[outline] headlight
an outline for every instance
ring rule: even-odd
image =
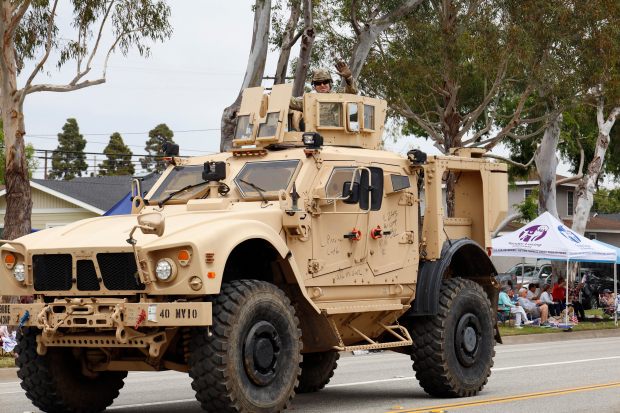
[[[23,263],[19,263],[15,265],[13,269],[13,274],[15,278],[18,282],[23,282],[25,279],[25,266]]]
[[[162,281],[168,281],[172,279],[176,274],[176,267],[173,261],[169,259],[165,258],[158,261],[157,265],[155,270],[157,278]]]

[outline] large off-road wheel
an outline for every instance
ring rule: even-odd
[[[487,382],[493,363],[494,352],[493,316],[489,299],[480,285],[470,280],[457,278],[443,280],[440,292],[438,314],[413,320],[412,325],[413,347],[412,360],[417,379],[424,390],[431,395],[439,397],[464,397],[476,395]]]
[[[326,352],[308,353],[303,355],[303,361],[301,365],[301,375],[299,378],[299,384],[296,390],[297,393],[309,393],[318,391],[324,388],[329,382],[337,366],[337,362],[340,356],[338,352],[334,351],[328,351]]]
[[[212,335],[205,329],[194,329],[190,343],[190,375],[193,380],[192,386],[203,409],[209,412],[251,412],[256,413],[279,412],[287,408],[294,395],[300,372],[302,342],[298,319],[290,302],[282,291],[270,283],[253,280],[242,280],[223,284],[220,294],[214,297]]]
[[[18,368],[18,376],[21,380],[21,387],[26,391],[26,395],[36,407],[45,412],[93,413],[103,411],[112,404],[124,384],[123,380],[127,376],[127,372],[102,372],[84,375],[81,368],[81,361],[73,356],[71,349],[65,348],[49,348],[43,357],[36,352],[36,338],[40,330],[32,328],[25,328],[18,336],[19,341],[15,350],[18,355],[16,362]]]

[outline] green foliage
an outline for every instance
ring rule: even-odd
[[[69,118],[63,126],[63,132],[58,134],[58,139],[59,145],[52,155],[52,166],[47,178],[51,179],[59,179],[70,180],[77,176],[82,176],[82,173],[86,171],[88,167],[84,150],[86,141],[79,132],[79,126],[75,118]]]
[[[169,23],[170,9],[166,2],[159,0],[120,0],[113,2],[106,0],[72,0],[72,16],[69,20],[75,35],[59,39],[60,31],[54,20],[52,24],[52,46],[59,58],[55,63],[58,68],[71,61],[86,59],[90,54],[102,22],[105,17],[113,35],[113,40],[118,40],[114,49],[126,55],[130,49],[135,49],[143,56],[148,56],[150,52],[149,42],[162,41],[170,37],[172,29]],[[14,45],[15,45],[18,70],[22,70],[26,61],[40,58],[46,43],[48,26],[51,19],[57,17],[52,15],[51,6],[53,2],[46,0],[34,0],[21,20],[16,31]],[[106,46],[100,45],[100,49]]]
[[[150,155],[140,158],[142,168],[149,172],[156,170],[162,172],[166,167],[165,163],[157,158],[164,155],[162,148],[162,140],[168,141],[174,143],[173,137],[174,135],[173,131],[164,123],[163,123],[156,126],[156,127],[149,131],[149,138],[146,142],[145,151]]]
[[[109,142],[104,151],[107,158],[99,166],[99,175],[105,175],[109,176],[120,175],[134,175],[134,167],[132,161],[132,153],[128,146],[124,144],[124,142],[121,136],[117,131],[110,136]]]
[[[620,189],[612,189],[600,188],[594,195],[594,203],[592,209],[598,213],[603,214],[613,214],[620,213]]]
[[[520,203],[513,205],[522,216],[520,221],[524,223],[530,222],[538,216],[538,189],[533,189],[532,193]]]
[[[6,160],[4,140],[4,135],[2,129],[2,122],[0,119],[0,184],[5,184],[5,176]],[[32,178],[33,171],[38,167],[38,162],[35,156],[35,150],[31,143],[25,146],[26,159],[28,168],[28,179]]]

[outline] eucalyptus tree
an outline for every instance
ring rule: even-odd
[[[593,203],[597,180],[602,171],[605,158],[612,136],[611,132],[620,116],[620,4],[615,0],[603,0],[586,4],[575,1],[575,12],[583,21],[582,29],[579,33],[581,38],[578,56],[579,60],[579,70],[582,75],[581,79],[583,87],[587,92],[585,98],[593,106],[596,114],[597,134],[593,155],[578,185],[572,229],[580,234],[584,233]]]
[[[106,79],[106,68],[111,55],[117,51],[125,56],[132,48],[145,57],[150,54],[149,42],[166,40],[172,32],[169,23],[170,10],[163,0],[72,0],[59,9],[59,0],[2,0],[0,4],[0,37],[2,41],[2,49],[0,53],[0,104],[6,148],[6,177],[7,203],[4,228],[4,238],[12,239],[30,232],[30,220],[32,204],[24,146],[25,122],[23,107],[26,96],[36,92],[68,92],[104,83]],[[36,83],[37,76],[55,67],[59,68],[71,63],[75,68],[75,76],[67,84]],[[57,24],[60,10],[68,10],[67,27],[60,28]],[[103,59],[101,75],[93,76],[91,72],[96,57]],[[18,76],[27,68],[31,71],[23,76],[24,82],[18,86]],[[110,45],[103,39],[111,39]]]

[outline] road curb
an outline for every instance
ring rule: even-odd
[[[17,379],[17,368],[12,368],[6,367],[8,368],[0,368],[0,381],[2,381],[12,379]]]
[[[553,333],[534,334],[524,335],[508,336],[502,337],[503,344],[506,345],[523,344],[532,343],[561,341],[581,339],[596,338],[620,337],[620,329],[617,328],[613,329],[594,330],[582,331],[572,331]]]

